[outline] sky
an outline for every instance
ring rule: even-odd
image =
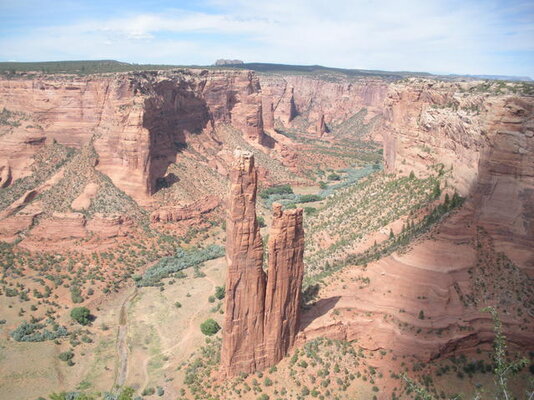
[[[46,61],[100,59],[113,59],[125,62],[188,65],[208,65],[220,58],[240,59],[246,62],[261,62],[398,71],[421,71],[438,73],[514,75],[534,77],[534,1],[528,0],[235,0],[149,0],[145,1],[125,0],[47,0],[0,0],[0,61]]]

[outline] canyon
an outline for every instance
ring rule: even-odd
[[[382,352],[395,355],[386,368],[401,370],[397,359],[414,357],[416,363],[437,363],[449,357],[488,348],[494,337],[492,318],[481,309],[492,305],[499,312],[511,348],[525,352],[534,350],[534,251],[534,99],[530,84],[430,77],[353,76],[341,73],[257,72],[226,66],[82,75],[23,73],[0,76],[0,235],[3,268],[2,305],[9,317],[1,338],[8,348],[14,344],[7,333],[26,317],[15,313],[29,301],[44,301],[35,294],[49,290],[58,305],[55,319],[67,324],[62,307],[75,306],[75,288],[81,289],[83,305],[106,310],[162,259],[173,259],[178,248],[195,251],[213,243],[226,245],[226,258],[208,262],[208,281],[197,271],[186,279],[195,288],[227,284],[225,301],[213,305],[215,311],[196,309],[184,279],[175,271],[154,288],[138,287],[139,293],[149,293],[158,305],[168,293],[176,293],[191,310],[163,308],[157,316],[191,312],[184,320],[211,315],[221,323],[220,364],[205,378],[227,391],[220,398],[256,398],[256,391],[237,393],[220,382],[243,378],[249,387],[255,373],[265,373],[278,365],[282,372],[292,355],[321,339],[355,343],[364,351],[376,354],[375,365],[382,365]],[[203,340],[192,327],[178,327],[184,335],[178,344],[166,318],[153,325],[158,341],[150,337],[131,351],[130,374],[124,381],[143,390],[157,378],[169,393],[178,395],[180,384],[167,379],[183,372],[191,355],[180,343],[194,343],[198,356]],[[143,348],[159,342],[165,347],[159,367],[150,372],[151,358],[142,359]],[[141,297],[142,311],[129,329],[141,329],[153,316],[150,301]],[[402,246],[395,244],[437,211],[442,214]],[[73,368],[81,378],[103,368],[81,363]],[[80,345],[90,355],[105,334],[93,327],[95,342]],[[266,190],[289,187],[292,193],[266,195]],[[69,388],[54,377],[48,387]],[[385,368],[383,388],[393,388]],[[96,318],[112,322],[113,310]],[[40,302],[36,318],[47,317]],[[354,171],[369,171],[351,181]],[[148,365],[142,373],[135,369],[145,361]],[[191,291],[199,299],[209,294]],[[296,377],[313,386],[305,375]],[[53,367],[65,375],[64,365]],[[16,288],[18,296],[6,296]],[[139,332],[127,340],[138,340]]]

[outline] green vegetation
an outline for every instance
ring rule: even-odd
[[[275,186],[267,188],[260,192],[260,196],[262,199],[266,199],[273,195],[293,194],[293,190],[289,184],[285,184],[283,185]]]
[[[306,294],[307,288],[312,287],[326,277],[348,265],[363,265],[391,254],[404,248],[415,238],[425,233],[446,215],[451,211],[463,204],[464,199],[455,193],[452,200],[447,203],[442,203],[435,207],[423,218],[419,220],[410,221],[398,235],[391,236],[386,240],[380,244],[376,244],[362,253],[356,254],[346,254],[339,259],[331,262],[327,261],[322,268],[316,272],[310,268],[304,278],[305,288],[304,293]],[[308,262],[308,268],[311,263]]]
[[[10,333],[11,337],[18,342],[39,342],[56,339],[67,336],[68,333],[66,328],[55,323],[52,324],[52,330],[45,329],[47,324],[35,322],[36,323],[22,322],[15,330]]]
[[[312,275],[331,268],[332,264],[337,264],[353,251],[354,246],[368,234],[376,232],[404,215],[414,215],[420,209],[436,200],[436,188],[441,177],[432,176],[422,179],[403,177],[396,177],[380,173],[376,173],[368,176],[354,184],[342,187],[326,198],[326,203],[318,212],[305,219],[305,229],[307,236],[305,254],[305,261],[307,268],[307,275]],[[437,221],[438,216],[459,205],[459,196],[456,195],[454,204],[443,205],[438,209],[434,210],[424,224]],[[331,238],[332,243],[327,247],[319,243],[325,236]],[[395,235],[390,235],[389,243],[397,241]],[[405,227],[406,231],[414,231]]]
[[[204,248],[195,248],[187,250],[179,248],[176,252],[175,256],[163,258],[145,272],[141,277],[137,278],[137,286],[162,286],[161,280],[187,268],[198,266],[206,261],[220,257],[224,255],[224,247],[216,245],[211,245]]]
[[[221,328],[219,324],[214,320],[211,318],[205,321],[200,325],[200,329],[203,334],[208,336],[212,336],[216,334]]]
[[[89,309],[85,307],[76,307],[71,310],[70,315],[72,319],[82,325],[86,325],[90,324],[91,320],[91,314]]]
[[[225,296],[225,287],[223,286],[217,286],[215,290],[215,296],[218,300],[222,300]]]
[[[59,354],[58,358],[61,360],[66,362],[73,359],[74,355],[75,354],[71,351],[67,351]]]

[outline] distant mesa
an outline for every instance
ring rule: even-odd
[[[241,60],[235,59],[219,59],[215,62],[215,66],[232,65],[243,64],[245,63]]]

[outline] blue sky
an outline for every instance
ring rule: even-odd
[[[346,68],[423,71],[442,73],[523,75],[534,77],[534,1],[441,0],[236,0],[136,1],[130,0],[84,1],[54,0],[46,2],[31,0],[0,0],[0,60],[32,61],[53,60],[110,59],[140,63],[193,64],[204,65],[213,63],[217,58],[237,58],[249,62],[266,62],[296,64],[315,64]]]

